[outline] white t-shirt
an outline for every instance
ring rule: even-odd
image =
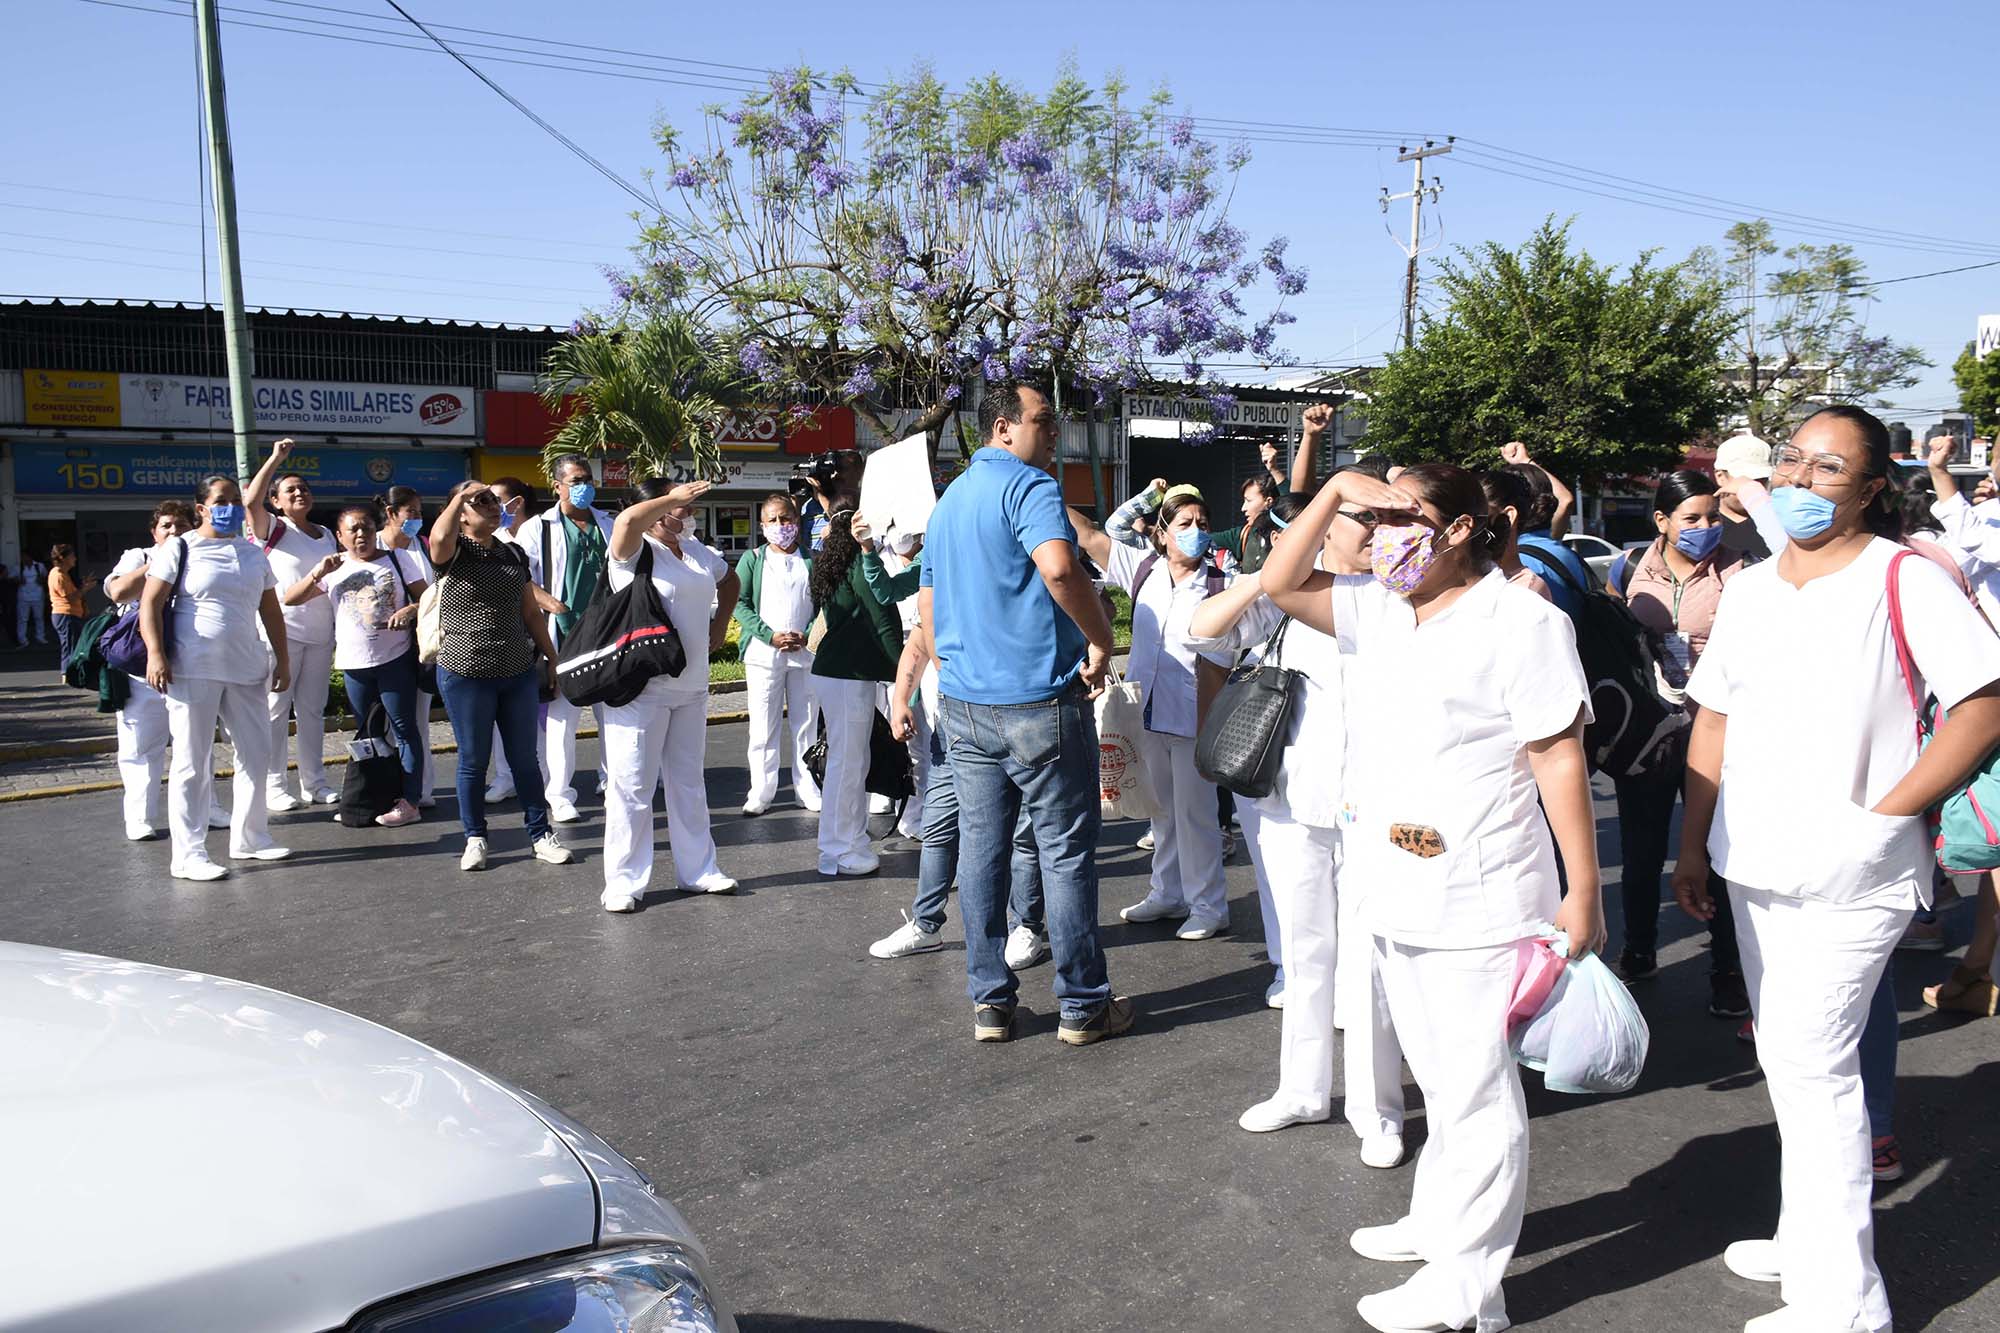
[[[106,578],[106,582],[132,574],[148,566],[155,548],[151,547],[127,548],[121,555]],[[116,609],[121,616],[137,609],[140,599],[136,597],[130,601],[118,603]]]
[[[279,589],[288,589],[308,574],[319,562],[339,549],[331,528],[322,526],[320,538],[316,540],[308,537],[287,520],[273,519],[284,525],[276,540],[265,551]],[[334,637],[334,612],[331,604],[324,598],[314,598],[300,606],[284,605],[283,612],[288,640],[298,643],[325,644]]]
[[[708,662],[709,629],[718,582],[725,578],[729,567],[718,554],[696,540],[682,537],[682,555],[677,557],[662,543],[646,535],[645,544],[627,560],[608,559],[609,588],[614,593],[631,586],[641,553],[649,548],[652,555],[651,579],[686,654],[687,664],[678,677],[658,676],[647,683],[643,698],[678,701],[705,696],[709,689]]]
[[[276,587],[271,568],[258,544],[248,539],[184,537],[188,561],[180,595],[172,613],[174,643],[169,665],[177,679],[204,679],[236,684],[261,684],[269,678],[270,662],[260,631],[260,605],[263,593]],[[181,570],[182,540],[172,540],[151,551],[147,577],[172,585]]]
[[[1231,665],[1232,654],[1217,652],[1199,654],[1189,645],[1188,628],[1196,608],[1208,594],[1208,567],[1198,567],[1176,584],[1165,556],[1157,558],[1142,587],[1134,588],[1140,567],[1153,553],[1113,542],[1105,570],[1108,580],[1125,589],[1133,598],[1131,650],[1125,679],[1141,684],[1145,692],[1146,727],[1153,732],[1190,738],[1197,734],[1197,703],[1196,660],[1199,655],[1226,669]],[[1219,586],[1227,586],[1233,576],[1222,574]]]
[[[29,560],[20,567],[21,587],[19,596],[32,601],[42,599],[45,593],[45,586],[47,578],[47,567],[37,560]]]
[[[1494,570],[1420,627],[1408,599],[1382,591],[1354,596],[1356,698],[1368,702],[1348,713],[1349,757],[1346,789],[1357,817],[1345,840],[1349,882],[1360,887],[1361,922],[1373,933],[1405,945],[1439,948],[1482,948],[1528,937],[1557,913],[1559,889],[1551,837],[1525,746],[1566,731],[1587,708],[1588,691],[1569,619],[1558,608]],[[1425,858],[1392,844],[1389,833],[1396,823],[1435,829],[1444,853]]]
[[[1763,891],[1841,904],[1907,905],[1930,898],[1931,879],[1923,819],[1876,815],[1871,809],[1914,766],[1919,754],[1912,707],[1896,658],[1886,598],[1887,570],[1900,546],[1877,537],[1846,568],[1795,587],[1780,576],[1780,558],[1762,562],[1734,577],[1724,590],[1710,636],[1687,689],[1698,704],[1728,716],[1717,808],[1708,843],[1712,865],[1728,881]],[[1920,556],[1905,560],[1898,571],[1906,637],[1919,674],[1918,689],[1935,695],[1947,709],[2000,677],[2000,641],[1945,573]]]
[[[414,540],[407,546],[399,549],[393,548],[385,540],[378,543],[380,550],[386,554],[393,549],[402,562],[411,582],[427,584],[435,580],[435,571],[422,543]]]
[[[763,549],[757,613],[775,633],[805,631],[812,621],[813,611],[809,585],[809,564],[802,548],[789,554],[767,544]],[[743,659],[748,665],[766,666],[777,660],[779,654],[772,645],[753,637],[743,648]],[[810,663],[811,655],[802,648],[793,651],[795,659]],[[743,595],[749,595],[750,589],[743,589]]]
[[[321,582],[334,613],[335,666],[343,670],[379,667],[396,660],[414,648],[414,630],[389,628],[390,616],[409,601],[404,583],[412,587],[427,581],[420,576],[409,551],[381,551],[374,561],[360,562],[350,556]],[[400,573],[391,563],[400,562]]]

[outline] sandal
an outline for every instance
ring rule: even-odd
[[[1925,1005],[1941,1011],[1962,1012],[1992,1018],[2000,1008],[2000,988],[1991,979],[1986,970],[1956,966],[1947,982],[1923,989],[1922,996]]]

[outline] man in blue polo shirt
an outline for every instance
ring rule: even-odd
[[[1077,549],[1058,485],[1049,471],[1058,439],[1058,419],[1047,395],[1027,384],[1005,381],[986,384],[978,419],[986,442],[941,498],[927,528],[919,612],[933,634],[940,677],[940,722],[950,751],[959,800],[959,883],[976,1041],[1007,1041],[1012,1035],[1018,981],[1004,961],[1011,841],[1018,813],[1025,806],[1039,847],[1063,1043],[1085,1045],[1129,1031],[1135,1015],[1130,1000],[1113,995],[1097,933],[1098,743],[1090,698],[1101,689],[1112,649],[1112,629]]]

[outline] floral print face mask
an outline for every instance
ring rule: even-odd
[[[1400,526],[1377,526],[1369,543],[1372,572],[1377,581],[1394,593],[1407,596],[1423,583],[1436,558],[1433,529],[1422,525],[1413,524]]]

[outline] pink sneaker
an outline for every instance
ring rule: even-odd
[[[406,800],[400,799],[391,810],[377,817],[374,822],[383,827],[397,827],[418,822],[421,818],[421,812]]]

